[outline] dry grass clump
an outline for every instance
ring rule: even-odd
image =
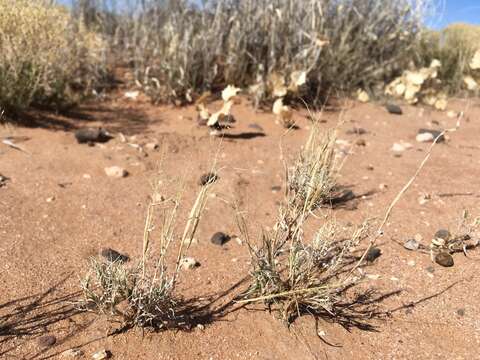
[[[110,43],[124,64],[133,68],[133,80],[157,101],[184,100],[208,90],[216,92],[232,82],[243,88],[253,85],[254,96],[260,101],[286,95],[295,97],[299,95],[318,102],[329,90],[352,91],[358,88],[371,89],[400,72],[411,59],[425,14],[432,2],[428,0],[313,0],[307,1],[285,0],[208,0],[201,3],[184,0],[178,1],[138,0],[130,2],[128,8],[122,7],[122,11],[115,11],[116,1],[91,0],[85,11],[96,14],[96,24],[104,24],[104,32],[112,37]],[[294,78],[299,74],[306,74],[306,80],[300,89],[294,89]],[[278,95],[275,78],[294,91]]]
[[[439,69],[438,78],[442,83],[442,89],[450,94],[457,94],[461,89],[465,88],[464,81],[464,76],[472,76],[480,81],[480,76],[475,76],[475,72],[470,68],[469,64],[476,50],[480,48],[480,26],[459,23],[450,25],[441,31],[427,31],[423,34],[419,43],[418,52],[418,61],[420,66],[428,66],[434,59],[438,59],[442,65]]]
[[[291,201],[298,203],[303,206],[305,211],[311,211],[331,198],[337,185],[337,177],[340,165],[335,156],[335,144],[336,136],[334,131],[329,131],[323,134],[315,123],[311,130],[306,143],[296,162],[288,172],[287,184],[291,193]]]
[[[324,315],[344,321],[355,311],[348,304],[345,292],[359,279],[353,276],[345,276],[346,272],[356,260],[353,251],[366,235],[367,225],[362,226],[350,234],[342,234],[342,230],[336,225],[332,218],[327,216],[324,223],[311,239],[307,239],[304,232],[305,224],[319,204],[329,197],[335,185],[336,160],[334,156],[335,136],[333,132],[323,135],[315,124],[305,147],[294,165],[291,175],[287,176],[287,192],[284,205],[280,207],[278,219],[272,231],[262,232],[261,244],[257,247],[251,241],[244,218],[237,211],[237,221],[240,229],[249,246],[252,264],[251,277],[251,284],[240,302],[247,303],[262,303],[270,309],[277,310],[284,321],[288,324],[301,314],[309,313],[317,316]]]
[[[212,180],[202,185],[190,212],[182,236],[177,236],[176,231],[177,217],[180,206],[180,196],[183,191],[181,186],[173,196],[167,197],[165,193],[164,182],[157,182],[147,212],[143,242],[142,261],[132,266],[128,266],[119,262],[107,262],[92,258],[90,273],[82,283],[84,298],[81,304],[83,308],[119,317],[125,327],[147,327],[156,329],[181,328],[188,325],[187,303],[175,290],[185,255],[192,241],[199,223],[209,192],[214,182]],[[176,257],[173,251],[174,244],[177,248]]]
[[[104,43],[99,35],[86,30],[78,19],[74,19],[67,9],[56,5],[46,0],[0,0],[0,43],[2,51],[0,53],[0,107],[9,113],[25,109],[31,105],[57,105],[74,101],[76,93],[86,93],[94,88],[105,74],[104,61]]]

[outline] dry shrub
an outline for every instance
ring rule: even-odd
[[[193,315],[188,312],[190,302],[185,301],[175,290],[183,260],[196,232],[209,192],[215,180],[213,177],[201,187],[190,212],[182,236],[177,236],[176,231],[177,219],[184,186],[179,187],[175,193],[170,196],[166,194],[166,181],[157,181],[147,211],[143,241],[142,261],[131,266],[118,262],[107,262],[92,258],[91,262],[90,273],[82,283],[84,299],[80,304],[82,308],[119,317],[126,328],[138,326],[157,329],[178,328],[188,327],[188,318]],[[174,251],[173,245],[177,248],[176,257]],[[173,262],[174,266],[168,266]]]
[[[80,21],[75,20],[67,9],[53,4],[46,0],[0,0],[0,74],[0,108],[4,108],[8,113],[24,109],[32,105],[57,105],[75,100],[75,91],[86,93],[94,88],[105,75],[104,42],[97,34],[87,31]]]
[[[465,24],[453,24],[440,31],[427,31],[422,35],[418,50],[418,58],[417,63],[421,66],[428,66],[432,60],[437,59],[441,62],[442,66],[439,70],[438,77],[442,83],[442,89],[450,94],[458,94],[464,86],[464,76],[472,76],[480,80],[480,76],[476,76],[468,66],[476,50],[480,48],[480,26]]]
[[[392,78],[411,60],[418,33],[422,28],[423,18],[431,3],[429,0],[315,0],[307,1],[285,0],[208,0],[200,3],[185,0],[175,1],[139,0],[130,2],[130,7],[115,12],[116,1],[91,0],[85,11],[96,14],[96,24],[104,24],[105,32],[111,35],[114,50],[125,64],[133,67],[133,78],[155,100],[162,101],[186,98],[189,92],[198,93],[208,90],[216,91],[231,83],[244,88],[255,84],[255,96],[261,101],[272,98],[271,77],[275,76],[289,80],[294,73],[306,72],[307,80],[295,97],[299,95],[318,101],[330,90],[349,91],[360,88],[369,89]]]
[[[307,313],[317,316],[325,315],[345,324],[350,316],[356,316],[353,303],[349,304],[346,291],[359,280],[355,276],[345,275],[356,261],[353,252],[367,233],[366,223],[348,235],[339,227],[331,216],[326,216],[323,224],[311,240],[305,238],[304,226],[318,206],[330,197],[335,186],[338,162],[334,156],[335,136],[334,132],[321,133],[315,122],[312,131],[306,145],[287,177],[287,190],[285,202],[279,209],[279,217],[272,231],[263,231],[260,243],[258,247],[250,240],[245,218],[237,211],[237,222],[250,250],[252,269],[250,273],[251,283],[240,302],[245,303],[262,303],[269,308],[278,311],[282,320],[289,324],[298,316]]]

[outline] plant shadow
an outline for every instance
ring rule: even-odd
[[[121,132],[127,135],[131,135],[146,132],[150,125],[161,120],[154,120],[148,117],[141,107],[117,106],[112,106],[108,104],[97,102],[98,103],[84,104],[71,108],[55,112],[39,109],[30,110],[14,115],[9,118],[9,122],[17,126],[31,128],[38,128],[56,131],[63,131],[70,132],[86,126],[98,126],[99,122],[101,126],[114,133]]]
[[[34,359],[48,352],[52,347],[54,348],[60,345],[70,338],[87,328],[93,322],[78,323],[72,319],[82,312],[73,305],[74,301],[79,297],[80,292],[76,292],[63,295],[57,295],[61,286],[69,279],[71,275],[67,275],[44,292],[12,300],[0,305],[0,343],[1,347],[0,354],[0,358],[10,356],[9,354],[22,347],[26,342],[39,337],[48,333],[48,328],[66,320],[75,324],[75,329],[61,339],[56,341],[52,346],[42,349],[37,353],[27,358]]]

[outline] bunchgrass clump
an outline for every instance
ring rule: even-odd
[[[48,0],[0,0],[0,107],[6,111],[7,115],[24,110],[33,105],[45,107],[51,106],[57,108],[71,104],[97,87],[106,76],[105,43],[100,34],[87,30],[80,19],[74,18],[68,9]]]
[[[367,234],[367,225],[362,226],[350,234],[342,234],[341,230],[335,223],[331,216],[327,216],[324,223],[311,239],[305,237],[305,224],[319,205],[330,195],[336,184],[335,133],[330,131],[323,135],[315,122],[307,144],[295,162],[292,173],[287,178],[287,192],[284,204],[280,207],[278,219],[272,231],[263,231],[260,245],[255,245],[250,238],[244,218],[237,211],[237,223],[249,247],[252,265],[250,286],[239,301],[243,303],[262,303],[270,309],[278,311],[282,320],[289,324],[298,316],[307,313],[317,316],[326,315],[332,318],[348,318],[351,307],[347,305],[345,292],[358,280],[355,276],[347,275],[348,271],[356,261],[353,251]]]
[[[311,210],[325,202],[331,198],[337,185],[337,177],[340,165],[335,158],[335,143],[336,137],[334,131],[329,131],[323,134],[318,126],[314,125],[311,130],[310,134],[304,147],[297,160],[288,173],[287,184],[291,193],[291,200],[304,206],[306,210]]]
[[[188,326],[187,302],[175,291],[184,258],[196,232],[210,190],[213,185],[213,180],[201,185],[199,192],[190,212],[182,236],[177,236],[176,231],[177,217],[181,202],[182,186],[171,196],[165,196],[164,181],[158,181],[154,186],[154,191],[148,206],[143,239],[142,260],[131,266],[118,262],[108,262],[95,259],[91,260],[90,273],[82,283],[84,299],[81,303],[82,307],[94,311],[119,317],[124,327],[144,327],[156,329],[179,328]],[[177,247],[176,257],[171,251],[175,251],[173,246]]]

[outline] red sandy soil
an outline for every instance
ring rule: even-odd
[[[253,308],[236,311],[192,331],[169,331],[152,333],[133,330],[114,336],[106,335],[120,326],[92,313],[69,314],[69,294],[79,291],[79,281],[87,271],[89,257],[97,254],[102,247],[110,247],[127,254],[136,262],[140,258],[146,205],[163,152],[147,150],[148,157],[116,138],[105,144],[91,147],[77,143],[72,132],[75,126],[103,126],[112,132],[134,137],[129,140],[140,145],[156,139],[166,151],[162,167],[172,180],[174,175],[185,181],[183,220],[197,193],[199,176],[210,169],[212,159],[217,152],[220,181],[215,185],[197,234],[198,243],[188,252],[202,264],[196,269],[182,272],[178,292],[185,296],[205,296],[225,291],[248,274],[249,262],[247,247],[232,240],[222,247],[211,244],[209,238],[216,231],[238,234],[232,210],[224,200],[238,198],[247,215],[252,233],[273,224],[282,192],[275,192],[270,188],[283,185],[284,167],[281,159],[280,142],[287,160],[293,158],[307,136],[310,123],[303,110],[295,114],[299,128],[286,134],[272,114],[253,111],[246,101],[232,109],[237,122],[223,141],[209,136],[206,128],[197,126],[195,108],[155,107],[141,101],[127,101],[120,97],[101,103],[91,103],[66,116],[38,113],[23,122],[31,124],[1,129],[2,134],[29,138],[20,143],[30,154],[0,144],[0,173],[11,179],[0,190],[0,327],[0,359],[30,359],[61,358],[61,351],[80,346],[88,359],[99,349],[109,349],[116,359],[469,359],[479,358],[480,326],[479,250],[454,255],[455,267],[443,268],[432,262],[428,254],[408,251],[392,240],[404,241],[419,233],[427,247],[436,229],[443,228],[456,229],[464,208],[475,216],[480,215],[480,106],[458,100],[450,107],[455,111],[467,109],[461,128],[445,143],[437,145],[428,163],[394,210],[379,244],[383,255],[364,271],[379,276],[361,287],[375,288],[379,295],[399,292],[378,303],[380,311],[391,311],[391,316],[370,321],[371,330],[349,329],[320,319],[318,325],[329,345],[316,336],[315,323],[311,317],[300,318],[288,329],[273,314]],[[414,141],[418,128],[451,128],[457,121],[440,112],[405,105],[403,116],[391,115],[378,105],[350,103],[337,137],[353,144],[338,183],[354,192],[359,197],[333,210],[333,215],[340,224],[360,224],[366,219],[379,220],[394,197],[413,174],[425,156],[430,145]],[[103,168],[114,165],[125,167],[131,175],[123,179],[107,178]],[[396,158],[389,148],[401,139],[415,146]],[[338,110],[322,114],[324,128],[336,126],[339,116]],[[58,339],[54,346],[44,349],[38,345],[38,336],[53,335]],[[364,135],[347,135],[346,130],[361,126],[369,132]],[[244,283],[225,296],[231,298],[246,288]],[[422,206],[417,199],[425,192],[432,199]],[[266,136],[257,136],[258,130],[249,124],[260,125]],[[366,140],[366,146],[354,145],[358,137]],[[319,217],[311,226],[318,227],[323,222]],[[425,269],[433,266],[433,274]]]

